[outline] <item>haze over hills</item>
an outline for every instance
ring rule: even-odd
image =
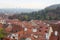
[[[13,14],[15,15],[8,17],[12,19],[16,18],[20,20],[32,20],[30,19],[37,20],[60,20],[60,4],[55,4],[57,5],[53,5],[45,8],[46,9],[41,9],[41,10],[28,13],[15,14]]]
[[[16,8],[18,9],[12,8],[10,9],[0,9],[0,13],[23,13],[21,12],[25,13],[26,12],[31,12],[39,10],[37,9],[30,9],[18,8],[20,9]]]
[[[0,9],[0,13],[12,13],[10,14],[15,13],[23,13],[27,12],[27,13],[36,11],[40,11],[43,9],[32,9],[20,8],[10,8],[12,9],[8,8],[10,9]],[[57,9],[55,8],[60,7],[60,4],[57,4],[49,6],[44,9],[43,10],[47,9],[49,10],[52,9],[50,10],[55,9]]]
[[[4,12],[5,14],[8,13],[9,18],[8,16],[9,19],[13,19],[26,20],[33,20],[31,19],[36,20],[60,20],[60,4],[55,4],[57,5],[54,5],[47,7],[44,9],[39,10],[33,9],[0,9],[0,13],[2,13],[0,15],[3,15]],[[22,12],[22,13],[21,14],[21,12]],[[12,16],[11,17],[11,15],[12,15]]]

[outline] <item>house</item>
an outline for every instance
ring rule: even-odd
[[[59,30],[60,26],[60,21],[58,21],[54,23],[50,23],[53,29],[53,31],[51,35],[50,40],[60,40],[60,28]]]
[[[12,39],[10,40],[16,39],[14,40],[18,40],[18,34],[13,34],[15,33],[8,35],[8,38]]]
[[[22,26],[23,26],[23,31],[22,32],[23,32],[22,37],[20,36],[20,40],[21,38],[25,38],[25,40],[45,40],[50,38],[48,38],[49,36],[48,35],[49,35],[49,29],[50,29],[50,25],[42,21],[39,21],[39,20],[33,20],[32,22],[30,21],[28,22],[25,21],[22,23]],[[20,35],[21,35],[21,34]]]
[[[16,40],[14,39],[19,40],[23,40],[21,39],[30,40],[49,40],[51,36],[51,32],[52,34],[54,30],[52,31],[53,26],[52,28],[50,24],[40,20],[36,20],[26,21],[12,20],[6,20],[6,24],[7,24],[5,28],[5,31],[9,34],[6,36],[12,40]],[[55,32],[56,34],[57,36],[57,32]]]

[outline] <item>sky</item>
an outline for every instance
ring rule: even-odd
[[[21,8],[34,9],[43,9],[51,5],[56,4],[60,4],[60,0],[0,0],[0,8]]]

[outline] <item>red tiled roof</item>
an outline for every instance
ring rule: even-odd
[[[0,23],[0,28],[3,28],[3,24]]]

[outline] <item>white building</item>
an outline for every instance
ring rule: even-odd
[[[18,40],[18,34],[11,34],[7,36],[9,37],[9,38]]]

